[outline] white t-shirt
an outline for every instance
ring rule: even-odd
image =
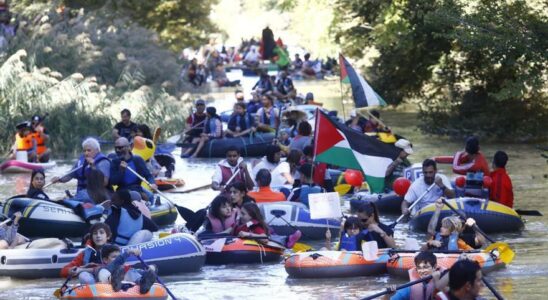
[[[254,181],[259,170],[264,169],[268,169],[271,173],[272,180],[270,186],[273,187],[279,187],[285,185],[287,181],[285,177],[281,174],[284,173],[290,174],[290,168],[289,163],[285,162],[280,162],[277,164],[273,164],[267,161],[266,158],[263,158],[260,163],[259,163],[253,168],[253,172],[252,176]]]
[[[424,177],[420,177],[412,183],[409,189],[405,195],[404,200],[410,204],[414,202],[427,190],[430,185],[427,185],[424,180]],[[422,199],[421,202],[414,207],[413,212],[417,211],[429,204],[433,203],[444,194],[442,190],[439,186],[435,185]],[[447,189],[452,189],[451,184],[448,178],[445,175],[437,173],[436,176],[441,178],[443,183]]]
[[[251,62],[255,62],[259,61],[260,57],[260,54],[256,51],[249,51],[243,60]]]

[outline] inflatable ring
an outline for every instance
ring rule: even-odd
[[[133,141],[133,146],[132,153],[141,157],[143,160],[148,161],[154,154],[156,147],[156,146],[152,140],[148,139],[138,136],[136,136]]]

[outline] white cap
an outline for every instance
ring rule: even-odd
[[[406,153],[410,155],[413,153],[413,149],[412,149],[410,141],[409,141],[405,139],[399,139],[395,144],[396,147],[403,149]]]

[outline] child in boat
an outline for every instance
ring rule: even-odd
[[[237,210],[233,209],[233,206],[231,200],[223,196],[219,195],[211,202],[210,207],[205,220],[202,226],[196,231],[195,235],[197,236],[203,233],[210,233],[219,234],[223,233],[227,234],[231,233],[236,225],[236,218]]]
[[[40,169],[38,170],[34,170],[31,175],[31,179],[28,191],[27,192],[27,197],[32,198],[45,200],[49,200],[49,198],[47,194],[43,191],[43,188],[45,184],[45,175],[44,170]]]
[[[449,216],[442,219],[441,225],[440,232],[436,233],[422,248],[422,250],[432,249],[437,250],[473,250],[473,248],[469,245],[462,239],[458,236],[462,228],[462,224],[459,218],[455,216]]]
[[[400,291],[395,292],[395,286],[389,286],[390,294],[385,295],[383,299],[398,300],[425,299],[432,299],[434,295],[436,295],[437,291],[441,290],[443,284],[440,280],[441,272],[437,265],[437,258],[431,251],[421,251],[414,258],[415,267],[409,270],[409,277],[411,282],[432,275],[433,278],[431,280],[416,284],[399,290]]]
[[[234,235],[242,238],[251,237],[263,237],[266,238],[258,241],[264,244],[268,243],[269,229],[267,224],[266,224],[258,206],[254,203],[247,203],[242,206],[240,213],[240,217],[238,225],[235,228],[233,232]]]
[[[345,219],[341,222],[341,226],[339,242],[335,250],[342,251],[358,251],[357,241],[356,236],[364,229],[360,221],[357,217],[352,216]],[[327,229],[326,234],[326,248],[331,251],[331,231]]]
[[[361,244],[365,241],[376,241],[379,249],[382,248],[395,248],[396,244],[393,235],[393,230],[388,226],[380,222],[378,211],[374,203],[367,201],[358,207],[357,211],[357,215],[361,222],[364,229],[357,237],[357,243],[358,251],[362,251]]]
[[[10,226],[8,221],[3,221],[7,223],[5,223],[0,225],[0,249],[11,249],[21,244],[28,242],[25,237],[17,233],[19,221],[22,216],[21,212],[15,212],[13,215],[14,219],[12,224]]]
[[[156,279],[156,267],[152,266],[145,270],[133,268],[129,266],[124,265],[130,255],[140,256],[142,251],[138,248],[130,248],[123,251],[116,245],[107,244],[101,249],[101,255],[105,265],[97,269],[97,281],[103,283],[110,283],[114,291],[117,292],[122,289],[122,281],[127,281],[139,285],[139,292],[142,294],[147,294],[154,283]]]
[[[94,272],[94,268],[103,263],[101,256],[101,248],[111,239],[112,235],[110,227],[104,223],[97,223],[92,225],[89,231],[89,237],[84,239],[85,248],[68,264],[61,269],[61,277],[74,277],[78,276],[80,283],[85,284],[91,284],[95,283]]]

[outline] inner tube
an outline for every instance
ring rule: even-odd
[[[227,149],[231,147],[235,147],[239,149],[242,156],[245,157],[256,157],[263,156],[268,145],[272,144],[275,134],[273,133],[256,133],[251,136],[244,137],[212,139],[207,141],[202,149],[198,154],[198,157],[205,158],[225,158]]]
[[[448,200],[451,205],[462,212],[468,217],[475,219],[477,225],[486,233],[511,232],[522,230],[524,226],[523,221],[517,212],[511,208],[496,202],[477,198],[466,197]],[[422,232],[426,231],[431,218],[435,210],[434,203],[422,208],[412,219],[410,223],[413,229]],[[443,206],[437,226],[438,230],[441,225],[441,220],[445,217],[452,215],[453,213],[447,206]]]
[[[415,267],[414,259],[418,252],[414,253],[397,253],[388,259],[386,264],[387,272],[391,275],[407,278],[409,277],[408,270]],[[505,263],[497,256],[491,253],[478,252],[466,253],[470,259],[478,262],[483,272],[489,272],[500,269],[505,267]],[[458,260],[462,254],[460,253],[435,253],[437,260],[437,265],[445,269],[450,269],[453,264]]]
[[[386,263],[389,258],[386,250],[380,249],[377,260],[368,260],[364,258],[361,252],[351,251],[352,252],[342,251],[316,251],[300,253],[296,253],[288,257],[285,261],[285,269],[290,277],[299,278],[334,278],[343,277],[372,276],[382,274],[386,272]]]
[[[111,284],[103,283],[94,283],[96,284],[77,285],[67,290],[59,299],[150,299],[159,300],[168,298],[168,294],[166,290],[161,284],[154,283],[148,293],[144,294],[140,294],[138,285],[134,285],[126,290],[121,290],[117,292],[114,291]]]
[[[279,261],[285,248],[276,243],[270,242],[266,245],[262,245],[259,241],[242,239],[234,237],[226,237],[228,238],[202,240],[201,242],[204,246],[207,253],[206,260],[206,264],[214,265],[231,264],[247,264],[271,262],[275,262]],[[213,243],[221,241],[225,241],[220,251],[212,248]]]
[[[328,219],[311,219],[310,211],[304,204],[296,202],[273,202],[271,203],[264,203],[258,204],[262,214],[265,218],[265,221],[274,232],[279,235],[289,235],[294,233],[298,228],[302,233],[302,239],[311,240],[318,240],[325,239],[325,233],[327,229],[330,229],[333,235],[338,235],[340,230],[340,223],[338,220]]]

